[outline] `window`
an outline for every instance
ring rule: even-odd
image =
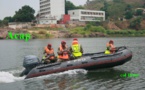
[[[73,11],[73,16],[75,14]]]
[[[81,13],[82,14],[84,14],[83,10]]]

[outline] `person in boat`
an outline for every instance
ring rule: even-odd
[[[83,53],[83,48],[82,47],[79,43],[77,38],[74,38],[72,42],[72,44],[70,48],[70,51],[73,59],[75,59],[81,57]]]
[[[110,54],[115,53],[115,49],[116,50],[114,45],[114,41],[112,40],[110,40],[106,45],[105,55],[106,54]]]
[[[61,41],[61,43],[58,49],[58,53],[57,51],[58,55],[58,59],[57,62],[65,61],[70,59],[70,53],[65,41]]]
[[[45,64],[50,63],[54,63],[56,61],[56,57],[55,56],[54,51],[51,44],[48,44],[44,49],[44,54],[43,52],[44,55],[42,60],[43,60]]]

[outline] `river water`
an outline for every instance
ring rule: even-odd
[[[98,52],[106,50],[105,49],[106,44],[110,39],[114,40],[115,44],[115,46],[126,46],[133,52],[133,56],[132,60],[128,62],[123,65],[115,67],[112,68],[89,71],[81,69],[71,70],[59,73],[43,76],[38,77],[25,80],[25,76],[23,77],[19,77],[19,75],[24,69],[22,65],[24,56],[29,55],[35,55],[41,58],[42,56],[44,46],[45,46],[49,43],[51,43],[56,53],[57,49],[60,44],[61,41],[64,40],[66,41],[68,46],[71,46],[72,38],[49,39],[43,39],[31,40],[27,42],[22,41],[18,40],[0,40],[0,90],[145,90],[145,37],[131,37],[127,38],[123,37],[125,38],[79,38],[79,42],[83,45],[84,53]],[[120,77],[121,74],[125,74],[126,73],[137,74],[140,76],[138,77],[125,77],[127,78]]]

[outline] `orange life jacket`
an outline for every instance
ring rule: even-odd
[[[47,47],[46,45],[45,50],[45,51],[48,55],[53,54],[54,54],[54,51],[52,47],[50,51]],[[52,59],[50,60],[54,59],[54,56],[50,56],[49,59]]]
[[[69,56],[67,50],[66,51],[67,48],[67,46],[65,46],[66,48],[64,50],[62,47],[62,45],[60,45],[59,48],[62,53],[63,51],[63,54],[62,55],[58,55],[59,60],[60,59],[67,60],[69,59]]]

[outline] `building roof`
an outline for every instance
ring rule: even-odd
[[[105,11],[93,10],[81,9],[76,9],[72,10],[67,10],[70,11],[80,11],[78,10],[83,11],[90,11],[97,12],[95,11],[100,12],[105,12]]]

